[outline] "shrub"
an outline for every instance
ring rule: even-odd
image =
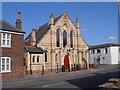
[[[62,65],[62,72],[65,72],[65,67],[66,66]]]
[[[76,70],[80,70],[80,65],[76,65]]]

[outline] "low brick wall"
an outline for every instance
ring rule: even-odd
[[[34,75],[38,75],[42,74],[40,75],[44,74],[53,73],[51,72],[57,73],[57,69],[52,69],[52,72],[51,69],[47,69],[43,71],[41,70],[32,70],[32,75],[29,69],[29,71],[25,71],[24,69],[24,77],[27,76]],[[61,68],[58,68],[58,73],[63,71],[62,70]],[[78,71],[71,68],[70,72],[74,71]],[[79,70],[85,70],[87,68],[84,67]],[[65,72],[68,72],[70,70],[65,70]]]
[[[52,69],[52,72],[51,71],[51,69],[48,69],[43,71],[41,70],[32,70],[32,74],[30,74],[30,71],[28,71],[27,70],[26,75],[34,75],[46,74],[50,73],[55,72],[57,72],[57,70],[56,69]],[[61,72],[61,69],[58,69],[58,73],[59,72]]]

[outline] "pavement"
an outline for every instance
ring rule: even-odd
[[[97,68],[93,69],[82,70],[67,72],[62,72],[56,73],[56,72],[40,75],[42,74],[37,75],[33,75],[27,76],[24,78],[17,79],[7,80],[3,80],[2,83],[14,82],[19,81],[32,80],[39,79],[37,78],[42,79],[47,79],[58,78],[62,78],[64,75],[64,77],[68,76],[66,77],[71,76],[79,74],[82,75],[91,73],[92,72],[100,71],[104,70],[108,69],[106,70],[113,68],[114,67],[118,67],[118,65],[101,65]]]

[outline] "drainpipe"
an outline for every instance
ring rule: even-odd
[[[30,55],[30,74],[32,75],[31,63],[31,52]]]

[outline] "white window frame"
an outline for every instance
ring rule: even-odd
[[[1,47],[6,47],[11,48],[11,34],[10,33],[3,33],[2,32],[1,39]],[[5,34],[5,39],[3,39],[3,34]],[[3,40],[5,40],[5,45],[3,45]],[[9,45],[7,45],[7,42],[9,39]],[[8,38],[8,34],[10,35],[8,40],[7,36]]]
[[[40,56],[38,56],[37,57],[37,63],[38,63],[40,63]],[[39,62],[38,61],[38,57],[39,57]]]
[[[105,48],[105,54],[108,54],[108,48]],[[107,49],[107,53],[106,51]]]
[[[95,54],[95,49],[92,49],[91,52],[91,54]],[[93,53],[93,51],[94,51],[94,52]]]
[[[1,57],[1,72],[3,73],[7,72],[11,72],[11,58],[9,57],[5,57]],[[5,60],[5,70],[3,70],[2,69],[2,59],[4,58]],[[7,59],[9,59],[9,70],[6,70],[7,69]]]

